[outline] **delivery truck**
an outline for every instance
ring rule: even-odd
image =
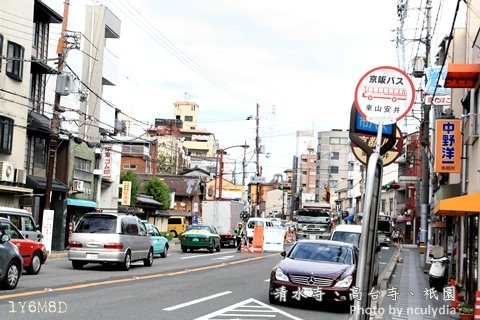
[[[219,233],[221,238],[221,247],[230,246],[235,246],[235,237],[234,230],[239,222],[243,222],[240,217],[241,212],[244,210],[244,203],[238,201],[228,200],[204,200],[202,203],[202,216],[203,224],[208,225],[213,225]]]

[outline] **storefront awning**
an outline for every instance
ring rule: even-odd
[[[46,190],[46,181],[47,181],[46,177],[34,176],[28,175],[26,181],[26,187],[34,189]],[[53,179],[52,184],[52,190],[55,191],[59,192],[63,192],[65,193],[69,191],[68,186],[61,181],[57,179]]]
[[[72,206],[87,207],[92,208],[96,208],[97,206],[96,202],[88,200],[78,199],[71,198],[67,198],[67,205]]]
[[[442,200],[435,206],[434,211],[434,215],[453,216],[463,216],[467,215],[480,213],[480,193],[473,193],[471,194],[465,195]]]
[[[447,74],[445,79],[444,88],[474,88],[480,73],[480,64],[455,64],[449,63],[447,69]]]

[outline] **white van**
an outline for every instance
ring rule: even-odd
[[[362,225],[345,224],[341,224],[336,226],[331,235],[330,240],[345,242],[350,243],[360,249],[360,245],[362,230]],[[373,285],[376,285],[378,283],[379,269],[378,253],[381,249],[377,237],[377,241],[375,245],[375,251],[374,249],[375,254],[374,275]]]
[[[253,239],[253,231],[255,226],[262,226],[265,228],[271,228],[275,227],[271,220],[266,218],[261,218],[253,217],[248,219],[246,227],[248,242],[248,243],[252,243]]]
[[[16,208],[4,207],[0,207],[0,217],[6,218],[12,222],[17,228],[25,238],[35,241],[40,241],[43,237],[42,233],[40,232],[40,228],[38,224],[36,224],[31,213],[25,210]]]

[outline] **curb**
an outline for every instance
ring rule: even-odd
[[[397,248],[390,260],[385,268],[379,276],[379,287],[381,294],[378,300],[372,301],[371,305],[372,309],[376,310],[378,308],[382,305],[384,297],[385,297],[386,291],[396,267],[400,253],[402,249]],[[383,315],[375,314],[373,318],[376,319],[383,319]]]

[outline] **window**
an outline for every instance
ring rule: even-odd
[[[185,122],[192,122],[193,120],[193,116],[186,115],[184,118]]]
[[[46,140],[43,138],[39,137],[35,137],[34,140],[34,163],[37,164],[46,165]]]
[[[30,217],[23,217],[20,219],[22,219],[25,231],[31,231],[35,232],[37,229],[35,224],[32,218]]]
[[[330,137],[329,142],[329,144],[334,145],[344,145],[349,144],[349,139],[345,137]]]
[[[335,160],[339,160],[339,152],[331,152],[331,156],[330,159]]]
[[[137,168],[136,164],[124,164],[123,167],[124,170],[136,170]]]
[[[330,166],[330,173],[333,173],[338,174],[339,170],[339,167],[337,166]]]
[[[87,172],[90,172],[90,165],[91,161],[75,157],[74,160],[74,169]]]
[[[10,154],[12,150],[13,132],[13,121],[12,119],[0,116],[0,152]]]
[[[22,81],[23,72],[23,68],[24,48],[18,44],[13,42],[8,42],[7,51],[7,62],[6,73],[8,76],[20,81]]]

